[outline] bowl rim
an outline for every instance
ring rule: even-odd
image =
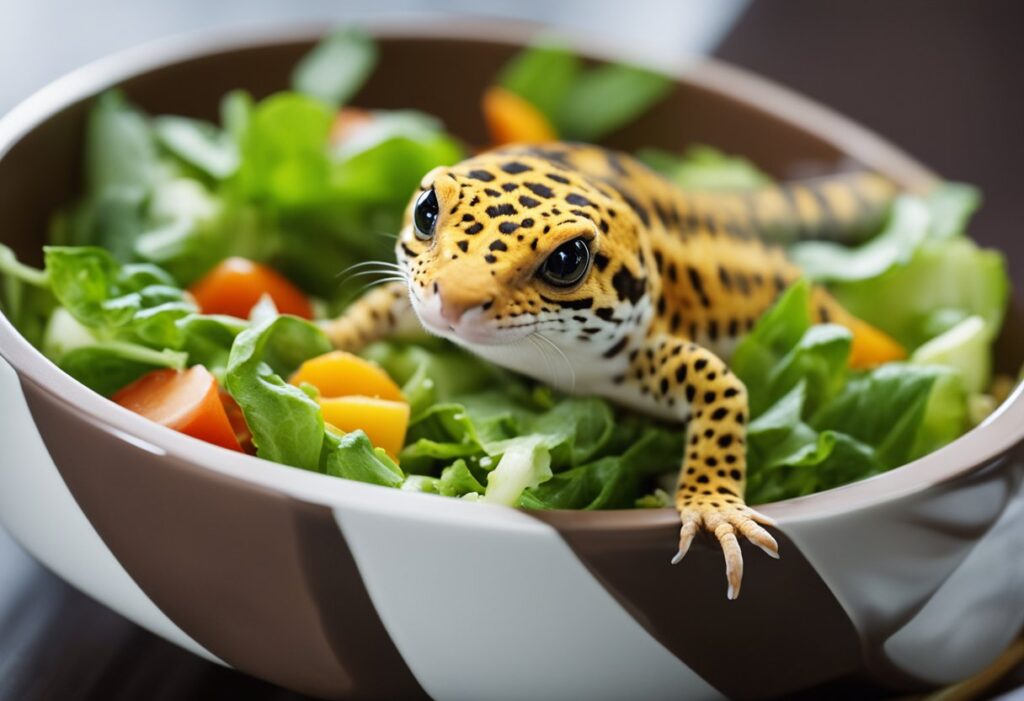
[[[335,506],[345,503],[363,508],[420,511],[423,516],[479,525],[488,520],[495,526],[523,525],[504,507],[411,493],[321,475],[206,444],[152,422],[117,405],[74,380],[28,342],[0,312],[0,359],[6,359],[16,370],[22,382],[28,381],[96,427],[153,454],[172,457],[319,504]],[[127,79],[172,64],[247,48],[313,41],[327,33],[322,24],[298,24],[210,29],[177,35],[118,52],[82,66],[47,84],[0,118],[0,160],[27,134],[61,111]],[[869,167],[879,170],[911,189],[924,188],[937,177],[917,161],[866,128],[816,102],[746,70],[706,57],[689,57],[681,60],[646,62],[681,83],[691,84],[773,115],[829,143]],[[1024,441],[1024,384],[1020,386],[981,424],[939,450],[874,477],[810,495],[758,506],[781,523],[827,517],[884,503],[973,472]],[[514,46],[527,44],[540,27],[534,23],[502,21],[500,30],[493,21],[448,19],[441,22],[379,20],[358,22],[375,37],[389,39],[471,40]],[[678,522],[673,508],[551,512],[577,528],[658,528]],[[558,35],[582,54],[598,59],[619,60],[630,52],[600,40],[564,31]]]

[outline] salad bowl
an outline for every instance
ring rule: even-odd
[[[1024,621],[1024,447],[1024,397],[1019,387],[985,422],[948,446],[891,472],[826,492],[759,507],[778,522],[781,561],[749,556],[744,595],[732,603],[724,598],[718,549],[699,542],[682,566],[668,566],[679,523],[672,509],[593,512],[525,511],[391,490],[297,470],[198,442],[122,409],[65,375],[0,316],[0,522],[29,552],[67,581],[138,624],[196,654],[303,693],[324,698],[766,698],[851,678],[905,691],[950,683],[986,667],[1019,632]],[[48,216],[79,189],[83,124],[90,99],[114,85],[147,111],[212,118],[222,94],[240,87],[260,98],[287,85],[290,69],[317,39],[316,31],[273,31],[187,37],[149,46],[90,65],[45,88],[0,120],[0,204],[4,242],[25,260],[38,262]],[[653,142],[672,149],[699,140],[745,156],[781,178],[857,165],[876,170],[911,190],[925,189],[935,176],[882,139],[826,109],[734,67],[704,60],[664,68],[678,79],[672,93],[656,108],[613,136],[612,145],[630,149]],[[436,115],[471,144],[485,141],[475,101],[497,69],[530,37],[527,30],[448,24],[442,27],[376,26],[381,64],[358,98],[362,107],[413,107]],[[1009,372],[1020,366],[1024,350],[1019,309],[1007,320],[996,363]],[[580,52],[598,59],[615,57],[583,41]]]

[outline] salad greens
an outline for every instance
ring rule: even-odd
[[[597,509],[633,506],[640,493],[656,476],[677,467],[683,438],[678,428],[619,411],[604,399],[566,397],[507,373],[445,344],[433,341],[425,343],[379,343],[370,347],[365,354],[382,365],[399,383],[414,407],[407,444],[399,457],[404,470],[431,477],[418,481],[419,490],[537,508]]]
[[[829,324],[812,326],[807,282],[792,286],[738,347],[730,365],[748,388],[752,416],[748,433],[748,500],[758,503],[808,494],[881,472],[921,456],[959,436],[967,427],[966,392],[955,370],[941,366],[889,363],[863,373],[846,368],[852,336],[845,328]]]
[[[94,390],[108,396],[153,369],[205,366],[239,406],[259,457],[303,469],[394,488],[538,509],[596,509],[664,506],[672,502],[661,486],[678,470],[684,432],[592,397],[571,397],[506,372],[436,339],[377,342],[363,352],[399,383],[411,409],[407,440],[396,462],[359,431],[343,433],[326,424],[313,387],[286,381],[303,362],[330,350],[328,339],[315,323],[281,314],[264,298],[245,319],[201,313],[187,288],[228,255],[268,264],[305,288],[324,315],[336,312],[351,294],[335,276],[356,261],[390,258],[403,209],[424,171],[460,160],[470,151],[432,116],[409,110],[367,113],[346,106],[372,71],[378,52],[369,37],[347,28],[332,35],[296,66],[292,89],[257,100],[241,90],[223,97],[218,124],[189,117],[144,115],[117,92],[104,93],[94,104],[86,128],[85,187],[80,199],[55,215],[42,271],[22,264],[0,244],[0,304],[5,315],[56,364]],[[730,365],[747,386],[750,400],[748,501],[756,503],[808,494],[880,473],[943,446],[980,419],[978,407],[990,407],[992,344],[1001,327],[1009,288],[1003,257],[967,239],[967,223],[980,198],[971,187],[949,184],[925,197],[902,195],[876,237],[854,248],[823,242],[801,242],[789,250],[809,278],[789,288],[737,348]],[[536,106],[564,137],[595,140],[628,123],[667,93],[668,78],[625,64],[588,67],[569,50],[550,44],[527,49],[506,67],[497,82]],[[753,163],[696,145],[681,155],[649,148],[637,155],[682,187],[696,189],[744,188],[771,182]],[[865,371],[848,369],[852,334],[841,326],[812,324],[809,302],[811,282],[825,285],[850,311],[907,345],[910,360]],[[338,130],[338,109],[360,123],[359,129]]]
[[[525,99],[542,113],[562,138],[586,141],[595,141],[615,131],[640,115],[669,92],[672,83],[666,75],[640,67],[615,63],[586,68],[578,56],[566,47],[555,44],[542,44],[524,51],[506,66],[498,80],[501,86]]]

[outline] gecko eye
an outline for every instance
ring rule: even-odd
[[[541,266],[539,273],[544,280],[554,286],[567,287],[578,283],[583,277],[587,270],[590,259],[590,252],[585,240],[581,238],[576,238],[561,245],[551,253]]]
[[[417,238],[424,241],[430,240],[433,236],[439,211],[439,206],[435,190],[432,188],[419,195],[415,204],[413,213],[414,231]]]

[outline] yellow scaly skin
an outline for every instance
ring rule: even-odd
[[[686,424],[689,433],[674,502],[682,519],[677,563],[701,528],[713,532],[724,550],[730,599],[739,595],[743,564],[737,533],[778,558],[777,541],[762,527],[772,521],[744,504],[747,397],[745,387],[725,364],[736,344],[800,272],[778,247],[765,243],[759,236],[841,236],[877,223],[896,190],[881,177],[860,173],[731,193],[685,192],[629,156],[592,146],[560,144],[508,146],[426,174],[410,205],[397,244],[398,273],[406,280],[374,289],[326,329],[339,348],[354,349],[393,332],[412,312],[428,331],[446,338],[491,361],[568,391],[602,396],[652,415]],[[589,266],[581,281],[566,288],[548,283],[539,272],[553,251],[579,238],[589,251]],[[417,234],[412,215],[418,198],[433,188],[439,208],[433,231]],[[819,288],[812,297],[817,319],[864,328]]]

